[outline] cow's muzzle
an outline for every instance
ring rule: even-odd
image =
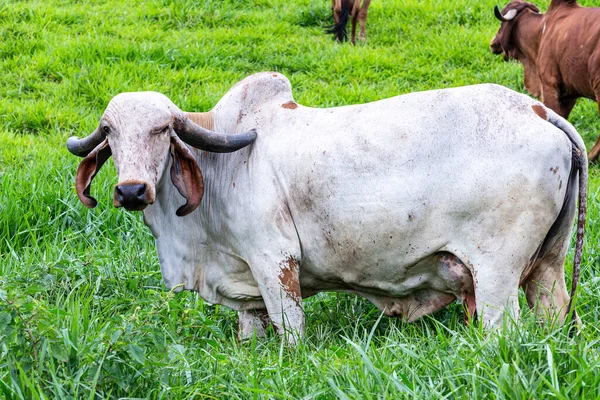
[[[147,205],[151,204],[155,201],[147,183],[142,182],[132,181],[128,181],[116,185],[114,189],[114,207],[123,207],[130,211],[139,211],[145,209]]]
[[[503,53],[503,50],[500,41],[495,38],[490,42],[490,51],[494,54],[498,55]]]

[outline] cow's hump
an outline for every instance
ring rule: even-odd
[[[282,104],[293,100],[291,84],[285,75],[275,72],[264,72],[251,75],[234,85],[223,97],[215,108],[228,107],[237,107],[249,111],[265,105],[273,103]]]

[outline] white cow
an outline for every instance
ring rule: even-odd
[[[305,332],[302,299],[323,291],[342,291],[364,296],[389,315],[397,315],[411,321],[460,299],[488,325],[497,325],[507,308],[515,318],[520,313],[516,294],[523,285],[529,303],[543,317],[556,316],[562,321],[570,307],[563,271],[579,194],[579,212],[573,290],[578,280],[585,216],[585,195],[587,184],[587,160],[583,140],[569,123],[537,101],[503,87],[491,84],[414,93],[366,104],[323,109],[300,106],[294,101],[289,80],[279,73],[259,73],[236,84],[209,113],[184,113],[161,93],[148,92],[119,94],[110,101],[97,130],[85,139],[70,138],[67,145],[73,153],[85,157],[77,171],[77,192],[83,203],[92,208],[97,203],[88,194],[93,176],[112,152],[120,181],[114,190],[114,205],[144,212],[144,219],[155,238],[163,277],[167,287],[198,291],[208,302],[222,304],[239,311],[240,337],[263,333],[268,319],[293,342]]]

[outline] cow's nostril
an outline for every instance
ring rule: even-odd
[[[123,190],[121,186],[117,186],[115,189],[117,195],[121,197],[123,196]]]
[[[138,198],[141,198],[145,196],[147,187],[146,188],[146,184],[141,184],[143,185],[138,185],[137,191],[136,193]]]

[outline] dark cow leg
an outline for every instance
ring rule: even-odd
[[[560,103],[560,108],[561,112],[558,114],[564,117],[562,118],[568,119],[569,116],[577,101],[577,98],[569,98],[567,99],[562,99]]]
[[[596,163],[597,159],[600,154],[600,136],[599,136],[596,142],[588,154],[588,158],[589,162]]]
[[[364,0],[361,7],[360,6],[360,11],[358,16],[359,24],[360,22],[359,40],[365,41],[366,37],[366,22],[368,14],[368,10],[371,0]]]
[[[355,0],[352,6],[351,15],[352,30],[351,41],[352,44],[356,44],[356,29],[358,17],[360,6],[360,0]]]
[[[600,134],[596,142],[588,154],[588,158],[589,162],[596,162],[600,153]],[[599,110],[599,114],[600,112],[600,103],[598,103],[600,99],[600,88],[599,88],[595,90],[595,96],[598,104]]]
[[[342,9],[341,0],[332,0],[332,8],[334,19],[334,25],[335,25],[339,24],[340,16]]]
[[[562,117],[567,120],[578,98],[565,98],[560,96],[559,87],[559,83],[555,78],[542,83],[542,96],[544,104]],[[555,76],[549,73],[550,77]],[[544,78],[548,79],[550,78],[546,77]]]

